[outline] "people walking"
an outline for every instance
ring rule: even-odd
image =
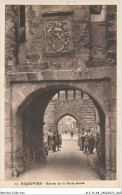
[[[73,138],[74,133],[73,130],[72,130],[70,134],[71,134],[71,138]]]

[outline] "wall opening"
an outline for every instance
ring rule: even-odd
[[[66,113],[66,114],[62,116],[58,122],[57,129],[58,130],[60,134],[71,134],[72,131],[74,133],[72,134],[78,135],[79,123],[75,118],[75,117],[70,114],[71,113]]]
[[[62,90],[65,95],[65,101],[67,100],[68,102],[68,98],[67,94],[68,90],[71,91],[72,95],[72,101],[70,103],[71,105],[74,100],[73,99],[77,98],[76,91],[78,91],[80,95],[81,100],[83,101],[83,98],[86,102],[86,96],[89,96],[88,97],[94,106],[94,115],[96,111],[98,116],[99,114],[99,120],[97,124],[95,124],[99,126],[100,132],[101,141],[100,142],[100,148],[99,157],[103,160],[105,165],[105,157],[104,159],[105,153],[105,116],[103,111],[101,107],[96,100],[85,92],[80,89],[76,87],[65,86],[63,87],[59,85],[58,87],[53,86],[48,88],[40,89],[29,95],[23,103],[19,108],[17,118],[18,116],[21,120],[21,125],[19,121],[19,127],[17,128],[21,129],[22,127],[23,143],[23,163],[25,167],[31,166],[33,163],[43,161],[44,157],[44,139],[47,135],[47,132],[45,132],[45,116],[46,110],[49,104],[54,101],[53,97],[61,97]],[[63,116],[69,115],[73,117],[74,115],[69,113],[65,113],[54,120],[54,131],[57,130],[58,125],[60,120]],[[82,130],[83,126],[79,123],[81,122],[77,120],[77,126],[78,130]],[[77,119],[77,116],[73,118]],[[95,131],[95,126],[93,128]],[[30,151],[28,150],[30,147]]]

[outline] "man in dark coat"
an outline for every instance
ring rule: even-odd
[[[85,139],[84,146],[84,153],[87,153],[88,154],[89,150],[88,152],[89,144],[89,143],[87,139]]]
[[[74,133],[72,129],[71,134],[71,138],[73,138]]]
[[[85,137],[84,132],[82,132],[81,139],[82,146],[82,150],[84,150]]]
[[[53,134],[52,134],[51,130],[49,130],[48,135],[48,144],[49,150],[52,150],[52,138]]]
[[[60,138],[59,131],[57,131],[57,147],[59,152],[60,150],[59,151],[60,144]]]
[[[89,139],[89,153],[93,154],[93,152],[95,145],[95,139],[93,134],[91,132]]]
[[[62,136],[63,135],[59,134],[59,148],[61,148],[62,142]]]
[[[56,131],[55,131],[52,138],[53,142],[53,152],[56,152],[57,140],[57,135]]]
[[[97,151],[99,143],[100,143],[100,135],[98,131],[96,131],[96,141],[95,139],[96,143],[96,151]]]

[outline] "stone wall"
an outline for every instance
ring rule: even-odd
[[[17,64],[18,59],[17,55],[18,57],[18,13],[17,9],[18,11],[18,6],[10,5],[6,5],[5,8],[5,22],[6,20],[5,27],[5,52],[6,50],[5,55],[5,66],[7,71],[13,70]]]
[[[58,99],[57,95],[55,96],[54,97],[50,103],[49,103],[45,112],[44,121],[45,122],[44,129],[44,133],[47,134],[47,133],[50,128],[53,132],[57,128],[59,120],[64,116],[70,114],[68,115],[74,116],[77,121],[79,124],[79,128],[82,129],[82,128],[89,129],[94,129],[99,121],[99,115],[92,101],[88,96],[87,94],[83,93],[80,91],[76,90],[75,93],[75,100],[74,97],[74,91],[68,91],[67,100],[66,97],[65,91],[61,91],[60,93],[60,97]]]
[[[89,51],[89,47],[88,47],[90,39],[89,32],[89,20],[90,14],[88,6],[81,6],[77,7],[73,6],[26,6],[26,25],[27,47],[27,64],[35,69],[38,65],[41,70],[46,69],[74,69],[79,68],[79,66],[84,67],[85,62],[88,61]],[[49,29],[44,29],[48,26],[50,21],[50,25],[57,34],[53,34],[59,36],[56,28],[56,24],[57,26],[61,32],[61,36],[60,41],[63,42],[64,40],[64,46],[63,43],[59,49],[57,45],[57,41],[51,51],[51,47],[49,50],[50,52],[47,51],[47,42],[51,40],[48,38],[55,39],[56,38],[47,33]],[[69,43],[67,43],[67,48],[65,48],[66,41],[62,37],[66,36],[70,37],[69,38]],[[63,21],[66,22],[66,29],[63,29]],[[51,23],[52,20],[57,20],[55,25],[54,22]],[[52,14],[54,12],[57,14]],[[55,52],[53,56],[54,50]],[[62,27],[61,25],[62,22]]]
[[[44,134],[47,138],[47,134],[49,130],[50,128],[52,132],[56,130],[55,119],[55,108],[54,103],[50,101],[46,109],[44,117]]]
[[[67,70],[71,69],[76,70],[84,70],[86,66],[87,68],[99,66],[115,66],[116,64],[116,22],[116,12],[117,6],[113,5],[106,6],[106,16],[104,21],[100,21],[94,22],[90,20],[90,6],[39,6],[25,5],[26,31],[26,41],[23,43],[18,43],[18,6],[6,6],[6,67],[8,72],[13,67],[14,71],[29,71],[50,70],[63,70]],[[58,41],[53,44],[53,48],[48,51],[48,47],[51,43],[50,40],[56,40],[56,37],[60,37]],[[64,24],[62,22],[64,21],[66,28],[63,28]],[[15,69],[14,65],[18,63],[18,65]],[[52,28],[52,31],[48,31],[50,27]],[[57,21],[55,23],[51,21]],[[55,28],[57,24],[58,28]],[[11,32],[11,34],[7,32]],[[12,46],[12,50],[10,49]]]
[[[106,47],[107,51],[106,60],[106,64],[108,64],[110,66],[116,66],[116,58],[117,42],[117,6],[113,5],[108,5],[107,8],[107,14],[106,12],[107,16],[106,24],[107,34],[107,40]]]
[[[106,8],[105,18],[107,18],[103,21],[101,21],[95,22],[91,21],[91,53],[90,60],[87,65],[89,66],[87,67],[105,66],[116,66],[116,39],[117,25],[116,21],[117,13],[116,11],[117,7],[116,5],[107,5]]]

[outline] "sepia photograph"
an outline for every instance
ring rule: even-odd
[[[119,5],[116,0],[111,3],[104,2],[96,3],[94,1],[75,3],[44,3],[30,1],[25,3],[24,1],[18,2],[10,1],[3,3],[4,11],[4,33],[3,37],[4,41],[4,75],[3,88],[4,94],[3,103],[4,115],[2,116],[3,120],[2,149],[2,163],[3,167],[2,174],[2,185],[10,187],[45,187],[49,188],[60,187],[81,187],[81,188],[93,186],[104,187],[114,186],[119,188],[120,182],[120,158],[119,154],[120,150],[120,131],[119,120],[120,116],[117,118],[119,111],[118,107],[119,103],[118,88],[119,70],[117,45],[118,35],[118,15]]]

